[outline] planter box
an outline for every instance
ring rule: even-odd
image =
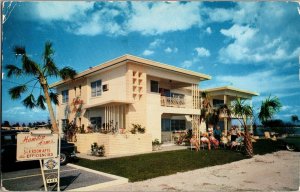
[[[104,145],[105,147],[105,156],[112,156],[121,155],[134,154],[150,152],[152,151],[152,138],[151,134],[118,134],[112,135],[114,134],[91,133],[87,133],[89,134],[77,134],[77,142],[74,144],[77,146],[77,150],[81,153],[88,153],[89,155],[91,148],[91,143],[92,145],[95,141],[99,145]]]

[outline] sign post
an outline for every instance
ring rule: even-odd
[[[60,141],[59,134],[52,134],[50,130],[37,130],[30,133],[19,133],[17,136],[17,155],[16,159],[19,161],[39,160],[44,184],[45,191],[47,191],[47,183],[50,182],[52,183],[55,182],[57,183],[57,190],[60,191],[59,183],[60,185],[60,173],[59,175],[60,167]],[[58,169],[57,177],[50,178],[46,180],[45,174],[45,170],[51,170],[54,169]],[[43,164],[42,159],[44,162]]]

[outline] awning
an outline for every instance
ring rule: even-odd
[[[84,105],[83,108],[85,109],[98,108],[108,106],[116,105],[120,105],[133,104],[133,101],[119,100],[107,100],[109,101],[101,102],[96,104],[90,105]]]

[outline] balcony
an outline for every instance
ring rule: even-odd
[[[182,108],[186,108],[186,104],[185,99],[184,97],[171,97],[161,96],[161,106],[170,107]]]

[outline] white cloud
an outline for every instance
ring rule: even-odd
[[[189,68],[193,65],[193,61],[189,60],[185,60],[181,65],[181,67],[185,68]]]
[[[178,52],[178,48],[174,47],[176,48],[172,48],[168,47],[167,48],[163,50],[167,53],[177,53]]]
[[[45,121],[48,119],[49,115],[46,107],[46,110],[42,110],[37,108],[31,109],[33,110],[28,109],[23,106],[18,106],[16,107],[12,107],[6,110],[3,110],[3,118],[6,119],[11,119],[11,117],[16,116],[21,116],[23,120],[28,122],[31,121],[36,121],[38,115],[41,121]],[[12,120],[14,120],[13,118]]]
[[[216,76],[215,78],[219,85],[228,85],[232,84],[232,86],[237,87],[243,89],[251,90],[259,93],[268,95],[268,94],[276,92],[276,93],[281,92],[284,90],[300,88],[299,82],[297,80],[297,74],[281,76],[282,75],[277,75],[275,70],[268,70],[266,71],[260,71],[252,73],[245,75],[238,76],[228,75],[224,75]]]
[[[149,47],[153,49],[158,47],[166,41],[162,39],[155,39],[154,41],[149,44]]]
[[[67,31],[80,35],[95,35],[99,34],[116,35],[123,35],[132,32],[139,32],[145,35],[151,35],[162,34],[166,32],[179,31],[187,30],[193,26],[198,26],[202,25],[200,13],[200,2],[189,2],[185,3],[179,2],[170,3],[164,2],[108,2],[104,3],[96,2],[40,2],[33,5],[32,10],[34,16],[42,21],[49,21],[54,22],[59,21],[63,21],[66,27]]]
[[[201,57],[209,57],[210,55],[210,51],[207,49],[203,47],[199,47],[195,48],[196,51],[198,56]]]
[[[145,56],[149,56],[155,53],[154,52],[154,51],[146,49],[147,50],[143,50],[145,51],[141,54]]]
[[[294,31],[299,31],[299,16],[294,8],[294,4],[280,3],[254,2],[249,2],[245,3],[239,2],[235,8],[230,9],[216,10],[216,12],[207,13],[211,21],[216,21],[218,16],[219,18],[223,17],[227,19],[219,20],[221,22],[224,20],[232,22],[234,24],[228,29],[221,29],[220,32],[230,40],[228,44],[219,50],[219,60],[224,63],[238,64],[249,63],[257,63],[261,62],[278,63],[292,59],[294,59],[299,55],[300,49],[299,45],[300,41],[296,32]]]
[[[185,3],[177,2],[173,3],[157,2],[154,3],[150,2],[132,2],[132,10],[133,12],[127,24],[128,31],[136,31],[140,32],[145,35],[152,35],[161,34],[167,32],[187,30],[193,26],[202,24],[199,12],[200,14],[199,2],[191,2]]]
[[[69,21],[73,21],[74,19],[85,15],[85,12],[93,8],[93,2],[43,2],[37,2],[34,4],[36,7],[35,11],[37,15],[37,16],[44,20],[49,21],[58,20]]]
[[[233,19],[233,17],[234,13],[235,13],[233,9],[216,8],[215,9],[209,8],[205,8],[204,11],[208,16],[208,20],[211,22],[223,22],[228,21]]]
[[[206,33],[211,34],[212,34],[212,31],[210,27],[207,27],[205,31]]]

